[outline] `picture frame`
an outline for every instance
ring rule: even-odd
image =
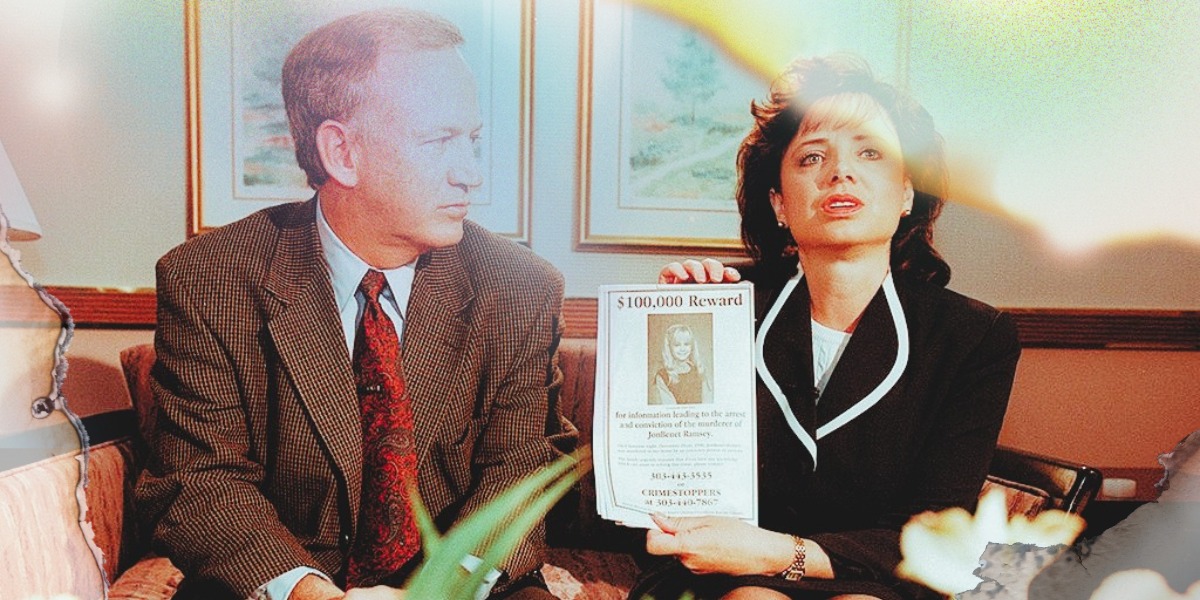
[[[736,176],[734,162],[737,146],[750,128],[749,94],[739,101],[737,92],[721,94],[733,78],[741,92],[761,92],[764,85],[720,53],[711,42],[686,26],[625,3],[580,0],[578,199],[575,249],[581,251],[622,252],[675,252],[702,251],[708,254],[740,255],[742,251],[738,227],[739,219],[733,192]],[[664,71],[674,65],[693,69],[691,82],[685,74],[674,81]],[[682,112],[683,96],[708,96]]]
[[[533,66],[533,0],[464,0],[450,3],[433,0],[347,0],[331,4],[314,0],[187,0],[185,6],[187,153],[187,236],[193,237],[275,204],[309,199],[314,195],[295,161],[278,81],[279,71],[287,52],[304,34],[340,16],[380,6],[410,6],[443,15],[461,28],[466,42],[459,48],[476,78],[484,126],[479,158],[485,184],[474,192],[468,218],[505,237],[528,245],[530,226],[531,113]]]
[[[579,181],[575,247],[576,251],[665,253],[744,256],[735,197],[737,149],[753,124],[749,103],[765,99],[770,83],[732,59],[702,31],[631,2],[580,0],[580,31],[578,145]],[[793,38],[787,40],[796,57],[850,51],[906,80],[909,42],[907,8],[883,14],[868,2],[847,4],[837,0],[795,0],[802,3],[807,22],[797,24]]]

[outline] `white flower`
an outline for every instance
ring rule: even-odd
[[[1085,526],[1081,517],[1056,510],[1046,511],[1031,520],[1020,514],[1008,519],[1005,493],[995,488],[980,500],[974,517],[960,507],[937,512],[927,512],[914,516],[902,529],[900,542],[903,559],[896,572],[899,576],[916,581],[949,596],[976,588],[982,580],[973,574],[989,542],[1004,544],[1022,543],[1045,547],[1072,543]]]

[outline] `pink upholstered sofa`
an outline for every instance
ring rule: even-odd
[[[150,344],[128,348],[120,357],[133,401],[133,410],[90,417],[84,423],[92,440],[86,494],[89,510],[85,521],[103,558],[103,574],[111,584],[107,598],[148,600],[170,598],[183,577],[166,558],[153,556],[133,517],[131,490],[148,449],[145,443],[154,427],[155,411],[148,378],[154,357]],[[90,600],[100,581],[92,551],[73,530],[79,523],[72,518],[45,519],[46,514],[71,515],[78,470],[77,456],[62,455],[0,473],[0,538],[6,546],[0,572],[0,597],[25,598],[70,593]],[[638,545],[641,536],[600,520],[595,513],[595,484],[589,477],[548,517],[547,530],[551,550],[544,573],[552,591],[564,600],[623,600],[637,572],[628,550]],[[1099,487],[1099,473],[1085,467],[1009,449],[999,450],[986,488],[999,485],[1008,492],[1010,513],[1034,514],[1048,507],[1079,512]],[[561,397],[564,413],[581,431],[581,444],[590,444],[595,362],[595,339],[563,339],[559,361],[565,376]]]

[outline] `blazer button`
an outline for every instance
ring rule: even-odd
[[[351,536],[347,533],[343,533],[340,538],[341,546],[349,546],[351,542]]]

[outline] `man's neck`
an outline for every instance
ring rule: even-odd
[[[331,190],[322,190],[320,194],[319,208],[332,231],[349,250],[373,268],[381,270],[395,269],[415,261],[420,253],[406,244],[388,245],[385,234],[379,227],[378,220],[365,218],[352,208],[352,199]]]

